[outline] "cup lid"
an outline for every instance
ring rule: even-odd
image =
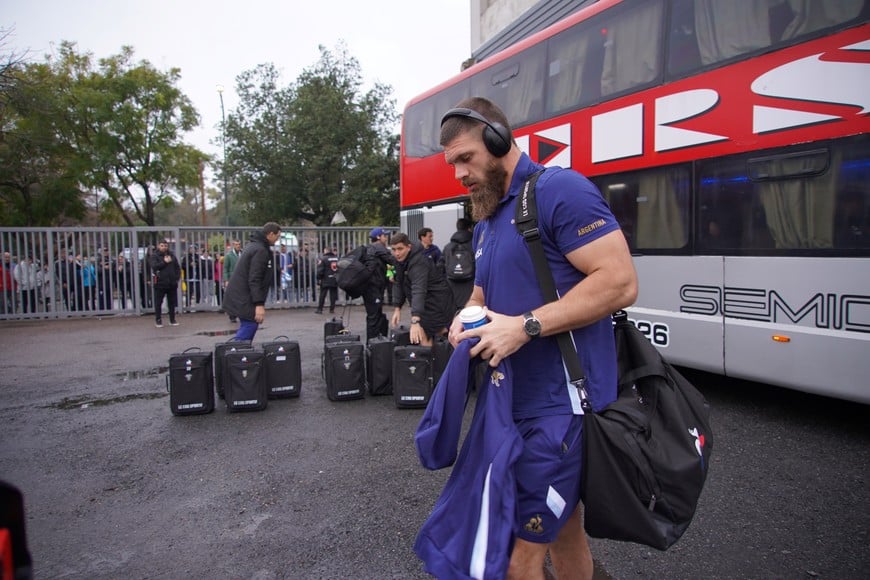
[[[479,306],[471,306],[467,307],[460,311],[459,317],[462,322],[473,322],[481,319],[485,317],[485,313],[483,308]]]

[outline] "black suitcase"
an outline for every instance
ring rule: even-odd
[[[337,318],[333,317],[332,319],[325,322],[324,327],[324,338],[328,336],[340,334],[345,328],[342,319]]]
[[[433,389],[432,376],[432,348],[427,346],[411,345],[395,346],[393,354],[393,394],[396,407],[401,408],[421,408],[427,406]]]
[[[405,346],[410,345],[410,328],[404,325],[400,325],[394,329],[390,333],[390,337],[394,342],[395,346]]]
[[[379,336],[369,339],[366,350],[366,367],[368,388],[371,395],[392,395],[392,363],[394,343],[390,338]]]
[[[222,364],[224,376],[225,403],[229,412],[246,411],[258,411],[266,409],[268,396],[264,368],[264,353],[258,350],[228,352],[224,354]]]
[[[353,342],[338,342],[325,344],[323,363],[327,394],[329,400],[334,401],[357,399],[364,397],[365,385],[365,347],[360,341]]]
[[[436,336],[433,340],[433,344],[432,348],[433,354],[433,378],[432,382],[433,386],[437,384],[446,368],[454,349],[446,336]]]
[[[280,336],[271,341],[265,342],[261,345],[264,355],[265,378],[267,386],[267,397],[274,399],[299,397],[301,393],[301,360],[299,342],[290,340],[287,336]]]
[[[219,399],[224,399],[225,397],[223,381],[224,377],[223,368],[222,368],[225,352],[246,351],[250,351],[254,349],[250,341],[228,341],[230,342],[219,343],[215,344],[213,360],[214,362],[214,368],[213,372],[215,385]]]
[[[181,353],[171,355],[169,361],[169,370],[166,380],[167,386],[170,396],[170,407],[173,415],[186,415],[211,413],[215,407],[212,353],[202,351],[197,347],[192,347]]]

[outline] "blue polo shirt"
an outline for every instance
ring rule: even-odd
[[[476,266],[475,285],[482,287],[486,306],[495,312],[508,315],[518,315],[544,305],[544,301],[526,242],[519,233],[514,222],[516,198],[528,176],[543,168],[523,153],[516,167],[508,193],[501,201],[494,215],[478,224],[474,231]],[[565,294],[585,277],[564,256],[574,250],[608,233],[618,230],[619,225],[597,188],[587,179],[575,171],[549,167],[536,182],[538,220],[545,251],[559,294]],[[570,386],[555,337],[549,336],[530,341],[510,357],[514,372],[513,395],[513,415],[515,420],[563,414],[581,414],[576,389]],[[615,399],[617,375],[614,337],[610,316],[572,332],[582,366],[588,379],[588,393],[594,409],[599,410]]]

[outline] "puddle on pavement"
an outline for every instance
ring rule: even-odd
[[[208,331],[203,331],[195,333],[196,335],[207,336],[223,336],[234,335],[236,332],[235,328],[230,330]]]
[[[84,396],[78,397],[66,397],[60,401],[46,406],[45,408],[53,408],[63,410],[80,409],[92,406],[106,406],[118,403],[122,403],[139,399],[156,399],[168,396],[168,393],[156,392],[157,393],[137,393],[102,399],[96,399]]]
[[[147,378],[154,378],[160,375],[168,372],[169,368],[168,366],[160,366],[145,370],[136,370],[123,372],[114,374],[113,376],[125,381]]]

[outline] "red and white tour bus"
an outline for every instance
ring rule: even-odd
[[[870,8],[865,0],[602,0],[477,64],[409,102],[403,116],[401,152],[401,202],[403,227],[413,230],[440,218],[439,229],[450,229],[464,208],[465,193],[446,164],[438,141],[441,115],[463,98],[477,94],[491,99],[505,110],[518,145],[538,163],[571,167],[592,179],[610,204],[629,242],[640,278],[640,294],[630,316],[672,363],[713,372],[870,404],[870,78]]]

